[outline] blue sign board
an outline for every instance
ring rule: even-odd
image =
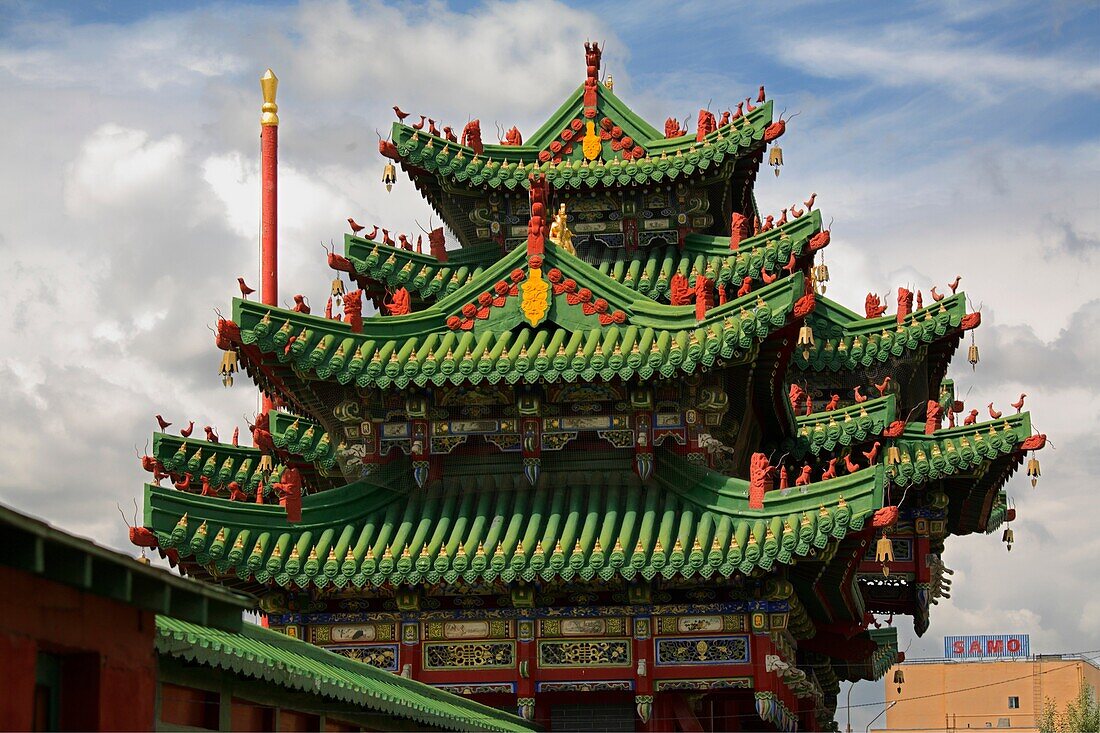
[[[945,637],[944,644],[945,648],[944,657],[950,659],[1001,658],[1029,657],[1029,634],[1010,634],[1008,635],[987,635],[953,636]]]

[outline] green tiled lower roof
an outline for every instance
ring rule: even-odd
[[[281,507],[236,503],[147,485],[145,524],[156,532],[162,549],[175,548],[182,556],[221,574],[232,572],[244,580],[298,587],[493,581],[653,577],[729,576],[794,561],[861,527],[882,504],[883,470],[878,466],[800,489],[768,492],[762,510],[748,509],[748,481],[727,477],[661,450],[654,478],[643,485],[630,468],[630,456],[588,460],[581,468],[569,457],[544,457],[539,483],[532,489],[523,473],[519,457],[504,457],[515,464],[491,465],[483,458],[452,458],[442,479],[420,490],[413,486],[407,459],[400,459],[380,467],[367,478],[343,488],[304,497],[301,523],[288,524]]]
[[[156,650],[161,655],[270,682],[290,691],[318,695],[362,707],[365,712],[378,712],[436,728],[459,731],[528,731],[533,730],[519,718],[470,700],[347,658],[253,624],[244,624],[239,633],[228,632],[165,616],[157,616]]]
[[[775,275],[787,264],[792,253],[798,258],[808,253],[810,239],[821,230],[821,213],[815,210],[784,225],[742,240],[735,252],[730,250],[728,236],[718,237],[689,233],[682,249],[675,244],[626,254],[625,250],[617,250],[595,266],[603,275],[648,297],[667,299],[672,275],[679,272],[694,283],[694,272],[704,274],[717,284],[733,286],[730,298],[746,276],[752,277],[758,287],[762,270]],[[497,244],[480,245],[450,252],[448,262],[440,262],[432,256],[408,251],[351,235],[345,235],[345,254],[355,271],[355,279],[363,281],[372,280],[391,288],[405,287],[423,299],[443,297],[480,278],[487,268],[501,257]]]
[[[453,383],[566,381],[661,376],[666,378],[712,365],[719,359],[735,361],[750,358],[752,347],[786,324],[805,283],[799,274],[777,281],[741,298],[710,309],[702,321],[696,321],[693,306],[671,306],[635,301],[634,310],[624,325],[588,325],[579,305],[567,305],[563,296],[554,296],[547,322],[534,329],[523,325],[517,304],[491,309],[503,312],[483,330],[455,330],[445,327],[441,312],[430,310],[407,317],[376,317],[365,321],[362,333],[353,334],[345,323],[240,300],[234,301],[234,320],[240,327],[240,343],[258,348],[269,360],[290,366],[297,372],[364,388]]]
[[[896,411],[894,395],[888,394],[883,397],[871,399],[863,403],[850,405],[830,411],[823,410],[824,405],[818,401],[819,411],[796,417],[797,434],[781,443],[781,451],[789,452],[794,460],[801,460],[808,452],[815,456],[871,440],[882,433],[894,420]]]
[[[963,292],[908,314],[900,325],[893,315],[872,319],[856,319],[845,322],[829,318],[830,314],[851,313],[841,308],[831,308],[831,301],[820,297],[818,307],[808,319],[815,333],[815,343],[806,357],[799,348],[794,353],[792,365],[800,369],[843,371],[869,367],[876,363],[882,363],[939,340],[950,332],[961,333],[960,327],[966,314],[966,298]]]
[[[1028,412],[974,425],[941,429],[930,435],[924,435],[922,426],[910,426],[896,442],[899,451],[899,461],[887,467],[888,474],[893,482],[902,487],[940,479],[978,469],[984,463],[1015,452],[1021,442],[1031,436],[1031,422]]]
[[[181,476],[190,472],[195,483],[193,490],[200,489],[200,476],[205,476],[215,487],[224,487],[235,480],[245,493],[253,495],[262,478],[260,466],[262,451],[250,446],[234,446],[228,443],[216,443],[157,432],[153,437],[153,455],[167,471]],[[325,474],[336,465],[336,447],[322,427],[311,420],[273,411],[270,426],[275,446],[314,466],[314,470],[305,470],[303,478],[308,489],[328,489],[337,485]],[[285,466],[277,459],[271,479],[277,480]]]

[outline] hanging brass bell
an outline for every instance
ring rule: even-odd
[[[224,353],[219,372],[224,387],[231,387],[233,383],[233,379],[232,375],[238,371],[238,358],[235,351],[229,350]]]
[[[972,367],[972,368],[976,369],[976,366],[979,361],[979,352],[978,347],[973,342],[968,349],[968,361]]]
[[[893,681],[897,688],[899,694],[905,681],[904,673],[901,668],[896,669],[893,677]]]
[[[1036,487],[1038,478],[1041,474],[1039,460],[1033,456],[1033,457],[1028,460],[1026,473],[1031,479],[1031,484],[1033,488]]]
[[[391,191],[393,186],[396,182],[396,168],[392,162],[387,162],[385,165],[382,178],[382,182],[386,185],[387,192]]]
[[[814,345],[814,337],[812,329],[808,324],[804,324],[800,329],[798,338],[796,344],[802,351],[803,358],[808,360],[810,350]]]
[[[889,577],[889,569],[888,564],[894,560],[892,540],[884,533],[877,542],[876,549],[876,561],[882,563],[882,571],[884,576]]]
[[[894,465],[900,462],[900,449],[895,445],[891,445],[887,447],[886,458],[886,465]]]
[[[1014,536],[1012,528],[1006,528],[1003,533],[1002,537],[1002,541],[1006,543],[1008,551],[1011,551],[1014,540]]]
[[[270,475],[274,469],[274,464],[272,456],[266,454],[261,456],[259,467],[261,473],[266,476]]]
[[[331,282],[331,296],[337,299],[341,298],[345,293],[345,288],[341,278],[337,277]]]
[[[769,163],[774,169],[775,176],[778,177],[780,172],[779,168],[783,165],[783,155],[782,148],[777,145],[773,145],[770,150],[769,157]]]

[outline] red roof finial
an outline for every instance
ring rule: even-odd
[[[597,42],[590,42],[585,41],[585,51],[587,71],[587,79],[596,82],[599,80],[599,74],[602,52]]]

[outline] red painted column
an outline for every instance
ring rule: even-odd
[[[277,214],[277,159],[278,123],[277,106],[275,99],[279,80],[269,68],[261,78],[260,82],[264,100],[261,118],[261,274],[260,293],[261,303],[274,306],[278,304]],[[274,407],[272,400],[265,394],[262,407],[266,412]]]

